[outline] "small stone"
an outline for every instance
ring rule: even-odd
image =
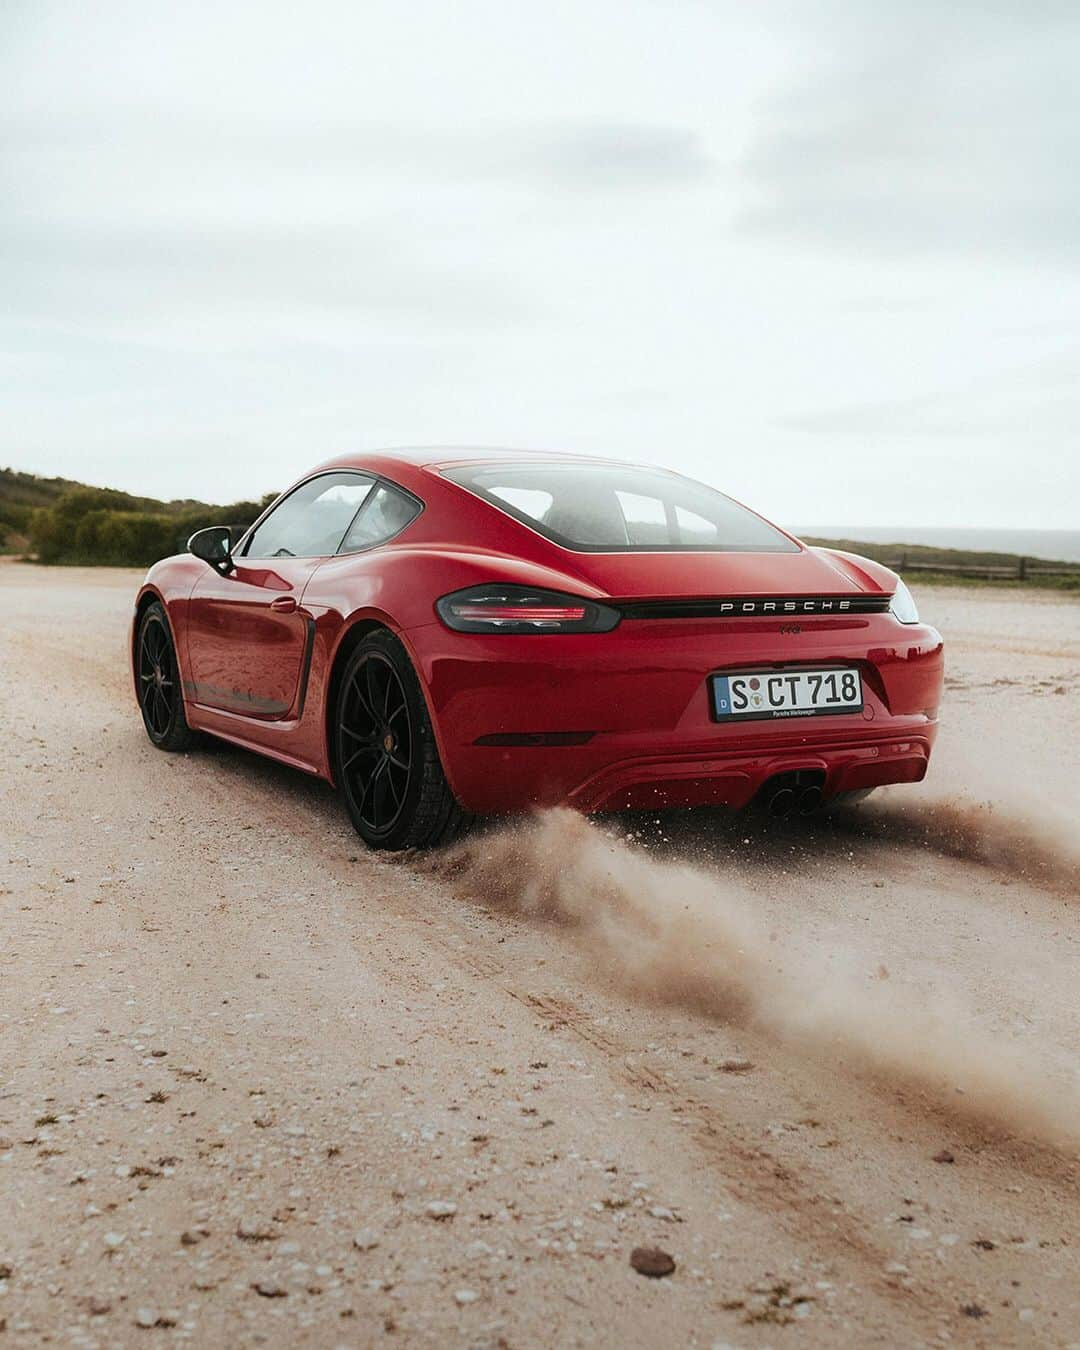
[[[180,1237],[180,1241],[183,1246],[193,1246],[199,1244],[207,1234],[202,1230],[189,1230],[182,1231]]]
[[[93,1316],[100,1316],[108,1314],[111,1310],[112,1306],[110,1300],[99,1295],[92,1295],[87,1298],[86,1305],[87,1311]]]
[[[272,1281],[266,1280],[261,1280],[253,1283],[251,1287],[262,1297],[267,1298],[282,1298],[287,1297],[287,1290],[280,1285]]]
[[[745,1073],[753,1069],[753,1065],[750,1060],[742,1057],[729,1057],[718,1061],[717,1067],[721,1073]]]
[[[103,1240],[107,1248],[116,1249],[122,1245],[126,1238],[125,1234],[110,1231],[105,1233]]]
[[[475,1291],[468,1289],[459,1289],[455,1294],[455,1300],[459,1306],[465,1306],[477,1301],[478,1295]]]
[[[448,1201],[432,1201],[426,1207],[425,1212],[428,1217],[438,1220],[445,1220],[453,1217],[457,1211],[456,1203]]]
[[[354,1235],[353,1240],[353,1245],[357,1250],[364,1251],[369,1251],[379,1246],[379,1238],[372,1230],[361,1230]]]
[[[288,1136],[298,1138],[306,1136],[306,1129],[303,1125],[297,1124],[292,1124],[284,1127],[284,1133]]]
[[[139,1308],[135,1315],[135,1324],[141,1328],[148,1329],[156,1326],[158,1319],[156,1312],[150,1309],[144,1308]]]
[[[672,1256],[661,1249],[653,1247],[637,1247],[631,1252],[630,1264],[637,1273],[652,1278],[662,1278],[670,1275],[676,1270],[676,1263]]]
[[[988,1315],[987,1309],[976,1303],[970,1303],[961,1306],[961,1312],[964,1316],[975,1319],[980,1319]]]
[[[932,1161],[938,1164],[955,1164],[955,1156],[949,1150],[943,1149],[933,1156]]]
[[[236,1236],[242,1240],[249,1241],[270,1241],[276,1239],[277,1234],[270,1226],[258,1220],[248,1218],[239,1221],[236,1231]]]
[[[660,1205],[656,1205],[651,1207],[648,1211],[651,1217],[661,1220],[672,1222],[676,1221],[676,1216],[670,1208]]]

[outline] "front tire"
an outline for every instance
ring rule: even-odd
[[[349,657],[341,679],[333,715],[332,740],[336,778],[355,830],[370,847],[392,851],[427,847],[452,841],[467,827],[471,818],[457,803],[443,772],[428,711],[419,680],[400,641],[385,629],[365,636]]]
[[[187,750],[195,739],[186,721],[179,669],[173,639],[165,610],[161,602],[155,601],[146,608],[139,625],[136,640],[135,660],[139,703],[147,735],[156,748],[171,752]]]

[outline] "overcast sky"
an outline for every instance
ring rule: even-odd
[[[1073,0],[529,0],[92,0],[0,0],[0,464],[156,494],[226,500],[279,488],[330,454],[391,444],[471,443],[557,448],[650,459],[703,477],[787,524],[1077,526],[1080,521],[1080,6]]]

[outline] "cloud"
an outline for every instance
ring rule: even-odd
[[[546,288],[515,265],[522,238],[572,222],[578,205],[592,213],[598,195],[617,194],[625,211],[634,200],[703,181],[712,169],[699,135],[670,126],[597,121],[454,129],[366,122],[236,121],[223,126],[149,105],[140,117],[106,100],[84,118],[11,118],[0,133],[0,190],[11,202],[0,224],[0,247],[8,315],[130,320],[168,313],[169,321],[201,304],[216,319],[295,309],[456,324],[467,330],[523,325],[543,315]],[[537,203],[532,226],[522,220],[522,199]]]
[[[967,385],[907,397],[863,401],[789,414],[775,420],[779,426],[831,439],[842,438],[925,440],[934,444],[974,442],[984,447],[996,443],[1003,446],[1036,445],[1051,449],[1063,462],[1072,449],[1062,437],[1061,428],[1074,423],[1080,414],[1080,361],[1071,353],[971,382]]]
[[[956,7],[903,6],[886,14],[839,2],[814,8],[822,27],[815,37],[822,57],[810,72],[778,89],[762,109],[761,125],[740,164],[747,198],[736,220],[746,234],[844,250],[854,258],[921,256],[997,257],[1043,266],[1053,262],[1080,263],[1080,181],[1069,169],[1080,147],[1080,85],[1074,73],[1080,37],[1080,8],[1055,4],[1024,7],[967,2]]]
[[[426,255],[417,240],[405,238],[386,221],[376,226],[262,226],[255,230],[225,223],[212,229],[174,228],[146,222],[129,225],[66,225],[57,221],[30,227],[12,222],[0,225],[0,254],[17,261],[4,284],[7,313],[44,318],[68,315],[82,319],[147,319],[160,312],[174,318],[200,310],[208,321],[278,312],[295,316],[309,310],[421,321],[431,325],[496,328],[534,318],[534,309],[514,281],[480,265],[460,272]]]

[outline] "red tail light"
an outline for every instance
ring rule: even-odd
[[[598,603],[578,597],[515,585],[488,584],[453,593],[437,601],[436,609],[441,619],[449,628],[463,632],[539,633],[608,632],[617,625],[621,616],[618,612]]]

